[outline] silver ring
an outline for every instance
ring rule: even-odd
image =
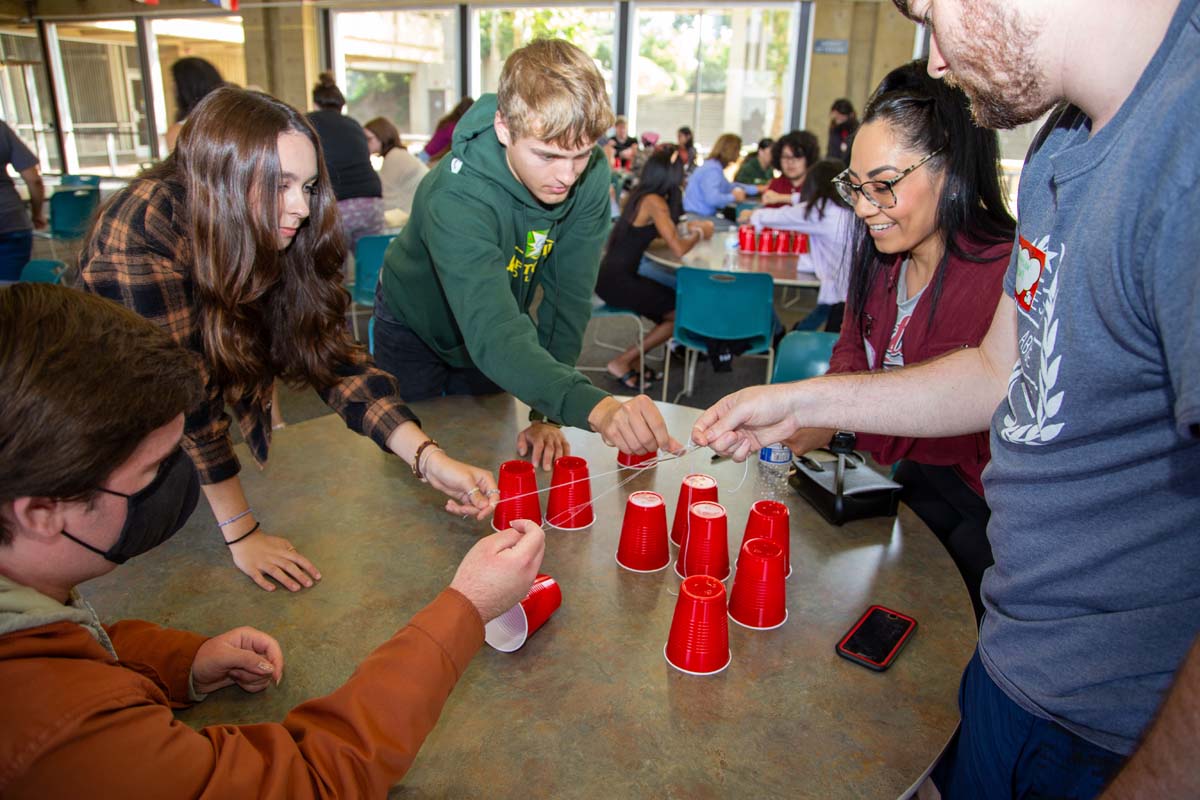
[[[473,494],[480,491],[481,490],[477,487],[473,487],[473,488],[469,490],[466,494],[466,498],[470,498],[472,494]]]
[[[493,490],[488,490],[486,494],[489,496],[498,496],[502,493],[497,489],[491,489]]]

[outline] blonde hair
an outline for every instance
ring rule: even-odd
[[[506,60],[499,81],[497,96],[498,110],[514,137],[529,136],[565,147],[594,144],[612,124],[614,119],[603,79],[591,58],[575,45],[560,39],[539,39],[516,51]]]
[[[726,133],[719,136],[711,149],[709,157],[718,160],[724,167],[739,159],[742,142],[741,137],[736,134]]]

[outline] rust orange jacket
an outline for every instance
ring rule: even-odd
[[[175,720],[171,708],[188,705],[191,663],[205,637],[132,620],[105,627],[120,662],[83,625],[63,620],[0,635],[0,798],[379,798],[406,773],[457,680],[483,642],[483,624],[472,603],[449,588],[361,663],[347,682],[333,693],[296,706],[281,723],[211,726],[197,731]]]

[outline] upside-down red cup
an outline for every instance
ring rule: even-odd
[[[756,501],[751,507],[742,541],[743,548],[749,540],[756,538],[768,539],[778,544],[783,554],[785,578],[791,576],[790,554],[790,514],[787,506],[777,501],[763,499]]]
[[[729,648],[726,594],[724,585],[712,576],[699,575],[686,578],[681,586],[664,653],[667,662],[674,668],[691,675],[710,675],[723,671],[731,661],[731,652]]]
[[[645,463],[653,460],[657,457],[657,453],[653,451],[643,454],[630,454],[619,450],[617,461],[621,467],[636,469],[644,469],[654,465]]]
[[[729,599],[729,616],[737,623],[750,629],[767,630],[781,626],[787,620],[786,593],[782,550],[776,542],[761,538],[751,538],[743,544],[738,560],[738,567]]]
[[[591,502],[591,488],[587,460],[577,456],[563,456],[555,459],[553,469],[545,522],[548,526],[562,530],[579,530],[591,526],[594,521],[594,514]]]
[[[769,245],[772,249],[769,252],[778,253],[786,253],[787,233],[779,230],[772,230],[772,236]]]
[[[739,250],[743,252],[754,252],[756,248],[756,233],[754,225],[744,224],[739,227],[738,232]]]
[[[521,647],[550,617],[562,604],[561,589],[553,577],[538,573],[527,595],[519,603],[485,625],[485,641],[495,649],[504,652],[513,652]]]
[[[498,480],[499,498],[493,514],[492,525],[495,530],[500,531],[508,528],[514,519],[528,519],[541,526],[542,519],[534,466],[529,462],[518,460],[511,460],[500,465]]]
[[[678,546],[682,546],[687,529],[688,521],[688,510],[693,502],[710,501],[716,502],[718,498],[718,488],[716,480],[712,476],[698,473],[686,476],[682,481],[671,531],[671,542]]]
[[[769,244],[770,232],[768,229],[763,229],[758,232],[756,246],[756,252],[766,253]]]
[[[650,491],[638,491],[631,494],[627,501],[616,557],[617,564],[630,571],[647,573],[660,571],[670,564],[670,554],[667,531],[665,502],[660,494]]]
[[[727,513],[723,506],[714,502],[705,501],[692,504],[689,510],[689,529],[676,564],[676,573],[684,578],[696,575],[707,575],[723,581],[731,575],[728,550]]]
[[[807,234],[801,233],[797,233],[797,238],[794,247],[794,253],[799,254],[809,253],[809,238]]]

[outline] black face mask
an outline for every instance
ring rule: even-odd
[[[85,548],[116,564],[123,564],[129,559],[147,552],[167,540],[182,528],[194,510],[198,501],[200,485],[197,471],[182,449],[178,448],[163,461],[154,480],[144,488],[133,494],[125,494],[100,487],[99,491],[125,498],[127,502],[127,515],[119,537],[109,551],[102,551],[63,530],[63,535]]]

